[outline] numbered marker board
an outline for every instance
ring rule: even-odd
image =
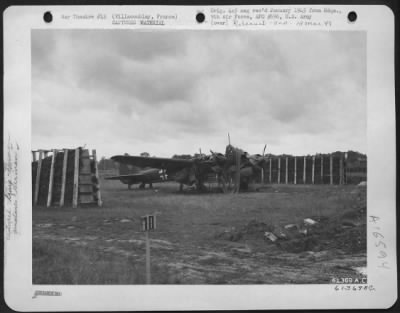
[[[147,215],[141,217],[142,231],[148,231],[155,230],[156,228],[156,216],[154,215]]]

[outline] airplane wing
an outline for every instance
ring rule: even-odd
[[[121,180],[125,179],[141,181],[142,180],[147,176],[143,174],[127,174],[125,175],[112,176],[104,177],[104,179],[109,180]]]
[[[157,169],[151,168],[153,169],[144,170],[139,173],[126,174],[114,176],[104,177],[104,179],[109,180],[119,180],[123,182],[132,184],[146,182],[161,182],[166,181],[169,179],[163,177],[159,174]]]
[[[194,161],[189,159],[160,158],[154,157],[127,156],[124,155],[118,155],[110,158],[114,161],[125,164],[137,166],[142,167],[149,167],[161,169],[165,169],[168,171],[176,171],[192,166],[194,163]]]

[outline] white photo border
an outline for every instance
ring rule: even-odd
[[[387,308],[393,305],[397,299],[396,244],[396,173],[394,59],[394,16],[390,8],[384,6],[286,5],[262,5],[257,7],[296,8],[330,8],[340,10],[340,14],[323,13],[323,19],[332,22],[329,26],[325,25],[225,26],[207,23],[211,10],[219,6],[33,6],[8,7],[4,14],[4,161],[18,160],[15,170],[16,188],[13,202],[5,201],[4,281],[6,303],[17,311],[130,310],[279,309],[314,309]],[[336,291],[333,284],[319,285],[232,285],[227,286],[209,285],[173,285],[159,286],[132,285],[104,286],[32,285],[32,220],[31,185],[31,29],[143,29],[155,30],[166,29],[244,29],[248,30],[261,29],[268,31],[274,29],[308,31],[322,30],[327,31],[365,31],[367,35],[367,119],[368,157],[367,220],[368,283],[375,290],[357,291]],[[110,16],[114,13],[135,14],[176,14],[177,20],[168,20],[165,25],[113,25],[110,18],[104,20],[62,19],[61,15],[86,14],[102,14]],[[49,10],[54,16],[53,23],[45,24],[42,14]],[[351,11],[358,12],[357,23],[349,23],[346,15]],[[49,291],[61,293],[51,296],[34,296],[36,291]],[[196,22],[195,15],[203,11],[207,22],[200,24]],[[13,210],[12,221],[7,219],[7,213]],[[223,6],[227,8],[240,6]],[[380,242],[384,242],[385,250]]]

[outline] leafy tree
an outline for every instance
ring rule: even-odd
[[[190,159],[193,157],[189,154],[185,154],[181,155],[173,155],[173,157],[171,158],[176,159]]]

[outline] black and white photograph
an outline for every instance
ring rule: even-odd
[[[396,229],[396,167],[394,73],[394,16],[387,6],[290,5],[228,6],[56,6],[10,7],[4,12],[4,295],[7,305],[15,311],[80,311],[324,309],[389,308],[397,300]]]
[[[33,283],[39,284],[330,284],[345,278],[366,282],[366,193],[367,183],[366,124],[366,32],[238,31],[149,31],[125,30],[32,30],[32,121]]]

